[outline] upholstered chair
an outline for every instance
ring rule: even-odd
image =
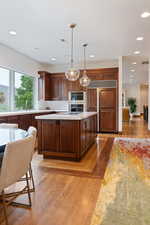
[[[28,176],[28,172],[30,165],[33,152],[33,146],[34,138],[33,136],[29,136],[21,140],[7,144],[5,149],[1,168],[0,173],[0,199],[3,206],[6,224],[7,225],[8,225],[7,206],[10,205],[24,206],[31,207],[31,199],[29,183]],[[18,182],[18,180],[24,176],[25,174],[26,180],[26,184],[24,188],[20,191],[12,193],[5,193],[5,189],[17,182]],[[28,195],[29,204],[27,205],[14,202],[12,201],[20,195],[27,193]]]
[[[27,132],[28,132],[28,135],[33,136],[33,150],[32,155],[33,157],[36,142],[37,134],[37,129],[34,127],[30,126]],[[35,191],[35,185],[34,180],[32,166],[30,162],[29,173],[30,176],[29,179],[31,179],[32,183],[32,188],[30,188],[30,191]]]

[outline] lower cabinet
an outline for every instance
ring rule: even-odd
[[[33,126],[37,128],[37,120],[35,118],[36,116],[40,116],[41,115],[55,113],[55,112],[46,113],[45,111],[45,113],[41,113],[27,114],[20,115],[10,116],[0,116],[0,123],[14,123],[19,125],[17,126],[21,129],[27,130],[30,127],[28,126]]]
[[[8,117],[0,117],[0,123],[8,123]]]
[[[32,126],[32,115],[31,114],[27,114],[25,115],[20,115],[19,128],[26,130],[30,127],[28,126]]]
[[[80,160],[83,155],[95,141],[96,135],[96,115],[93,116],[82,120],[39,120],[38,123],[38,138],[39,154],[43,154],[45,158],[50,158],[67,159],[76,160],[76,161]]]

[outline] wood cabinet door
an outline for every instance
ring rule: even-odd
[[[44,120],[46,121],[42,121],[42,129],[41,127],[42,133],[41,131],[42,139],[41,137],[42,143],[42,151],[51,152],[58,152],[59,150],[59,121],[49,120]]]
[[[13,123],[18,124],[18,127],[20,127],[20,116],[16,116],[18,115],[14,116],[9,116],[8,119],[8,123]]]
[[[8,121],[8,117],[0,117],[0,123],[7,123]]]
[[[101,89],[99,93],[99,119],[100,117],[99,122],[100,132],[116,132],[117,130],[117,119],[116,121],[117,115],[117,89],[113,88],[104,89]]]
[[[94,111],[96,112],[97,110],[97,89],[87,89],[87,111],[91,112]]]
[[[62,86],[60,95],[60,99],[63,100],[68,100],[68,96],[69,86],[69,82],[64,76],[62,79],[61,77],[60,85]]]
[[[25,115],[20,115],[19,119],[20,117],[19,124],[19,128],[26,130],[28,130],[29,126],[32,126],[32,115],[30,114],[23,114]]]
[[[41,100],[51,100],[51,96],[50,87],[51,89],[50,82],[50,74],[47,72],[42,71],[40,72],[39,70],[40,77],[38,79],[38,99]]]
[[[62,90],[62,82],[60,77],[58,77],[52,76],[50,79],[50,99],[53,100],[61,100],[62,94],[61,96]]]
[[[83,154],[86,149],[86,147],[87,137],[86,139],[87,133],[86,135],[87,131],[87,125],[86,120],[82,120],[81,123],[81,154]]]
[[[60,123],[60,147],[59,151],[65,153],[74,153],[76,154],[78,146],[79,139],[78,138],[78,132],[79,130],[78,125],[79,121],[74,121],[70,120],[70,121],[65,120],[61,120]],[[69,139],[67,141],[67,137],[68,135]]]

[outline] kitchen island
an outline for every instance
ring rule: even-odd
[[[47,115],[39,116],[35,117],[38,121],[38,150],[39,154],[43,154],[44,158],[52,158],[72,160],[79,161],[88,150],[96,141],[97,123],[97,112],[84,112],[76,114],[66,113],[62,113]]]

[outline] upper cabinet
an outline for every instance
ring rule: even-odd
[[[87,89],[87,111],[91,112],[94,111],[94,112],[97,111],[97,89]]]
[[[40,99],[47,100],[68,100],[68,92],[71,91],[87,91],[87,98],[88,110],[91,111],[95,111],[97,102],[97,98],[96,89],[90,90],[88,88],[84,88],[80,85],[79,80],[73,82],[66,79],[64,73],[50,73],[42,71],[39,71],[39,83],[38,81],[39,87],[39,101]],[[105,69],[93,69],[87,70],[88,77],[92,80],[117,80],[118,78],[118,68],[109,68]],[[81,71],[81,77],[82,75],[82,71]]]
[[[51,86],[50,79],[50,73],[43,71],[39,71],[38,74],[39,74],[38,83],[38,99],[41,100],[49,100],[51,99],[50,92],[50,84]]]

